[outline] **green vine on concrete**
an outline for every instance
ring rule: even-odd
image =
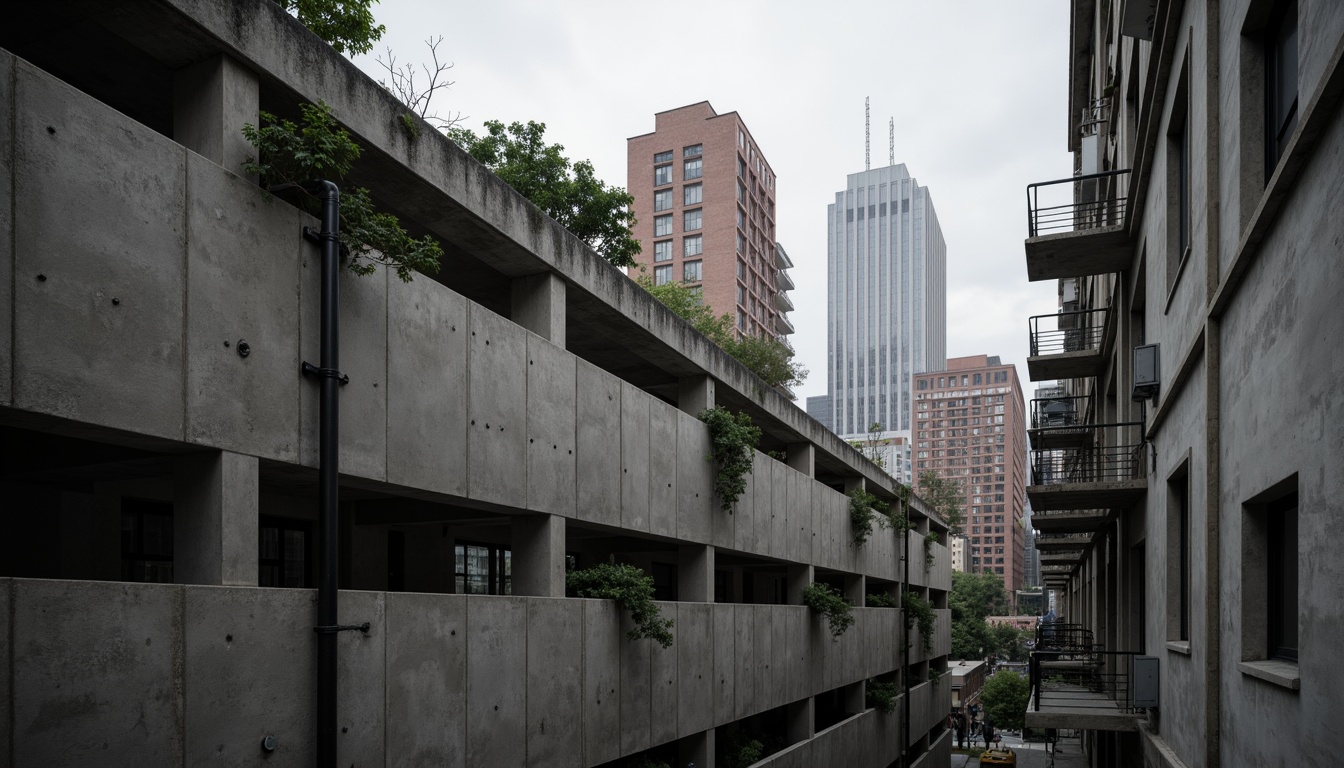
[[[852,606],[842,595],[824,583],[814,583],[803,589],[803,600],[806,605],[826,618],[832,636],[837,639],[853,625]]]
[[[870,678],[865,685],[865,694],[866,706],[874,708],[885,714],[891,714],[895,712],[899,688],[895,683],[881,682]]]
[[[764,755],[764,744],[739,730],[732,737],[725,751],[724,768],[746,768],[760,761]]]
[[[897,606],[896,598],[888,594],[882,593],[866,594],[865,606],[870,607],[893,608]]]
[[[341,183],[361,154],[360,147],[334,119],[328,105],[320,101],[316,104],[301,104],[301,125],[265,112],[260,113],[262,128],[249,124],[243,127],[243,135],[257,149],[258,157],[244,162],[244,170],[258,176],[263,186],[269,189],[285,188],[298,207],[311,215],[320,216],[321,200],[303,188],[305,184],[321,178]],[[431,237],[412,238],[393,215],[376,211],[367,188],[342,185],[340,192],[339,244],[341,256],[347,268],[357,275],[370,275],[379,263],[393,268],[401,280],[409,282],[416,271],[437,273],[442,252],[440,244]]]
[[[927,655],[933,651],[934,613],[931,604],[913,592],[906,592],[904,602],[904,618],[908,645],[909,639],[909,633],[913,626],[917,626],[921,636],[921,645],[923,652]]]
[[[930,531],[924,538],[923,544],[924,552],[924,569],[927,574],[931,570],[933,550],[934,544],[938,543],[940,539],[936,532]]]
[[[939,669],[931,665],[929,666],[927,677],[928,682],[937,682],[945,672],[945,670]]]
[[[697,417],[709,427],[711,442],[711,452],[705,459],[714,463],[716,470],[714,489],[721,502],[721,508],[729,513],[746,488],[746,476],[753,471],[753,452],[761,436],[761,430],[753,425],[749,415],[741,412],[734,414],[721,406],[701,411]]]
[[[631,641],[646,638],[656,640],[664,648],[670,647],[673,641],[671,630],[674,621],[661,618],[660,609],[654,601],[654,583],[652,577],[634,565],[602,563],[583,570],[570,571],[566,575],[567,590],[575,597],[615,600],[620,608],[628,613],[635,626],[626,634]]]
[[[872,526],[875,521],[885,529],[893,524],[888,514],[889,505],[861,487],[856,487],[848,491],[850,516],[853,530],[853,541],[856,546],[866,542],[871,534]]]

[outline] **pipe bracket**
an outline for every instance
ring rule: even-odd
[[[356,625],[346,625],[314,626],[313,631],[319,634],[332,634],[344,631],[359,631],[365,634],[369,633],[371,626],[371,622],[366,622]]]
[[[349,377],[336,369],[316,367],[307,362],[303,362],[301,368],[301,373],[306,376],[316,376],[336,379],[340,384],[344,385],[349,383]]]

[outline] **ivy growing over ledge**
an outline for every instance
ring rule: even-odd
[[[258,157],[244,162],[244,171],[257,175],[266,189],[292,191],[296,206],[313,216],[320,216],[320,200],[302,186],[319,178],[341,183],[360,155],[360,147],[334,119],[328,105],[320,101],[316,104],[301,104],[301,125],[263,111],[260,115],[262,128],[249,124],[243,127],[244,137],[257,149]],[[393,268],[401,281],[410,282],[415,271],[438,273],[442,247],[430,236],[413,239],[392,214],[376,212],[367,188],[342,185],[340,196],[340,254],[347,268],[357,275],[371,275],[379,263]]]
[[[832,636],[837,639],[853,625],[852,606],[843,596],[824,583],[813,583],[803,589],[803,600],[806,605],[826,618]]]
[[[924,569],[927,574],[931,570],[934,544],[938,543],[941,540],[936,532],[930,531],[924,538],[923,544],[924,554]]]
[[[908,646],[909,640],[909,633],[913,626],[917,625],[921,636],[921,645],[923,652],[927,655],[932,653],[933,647],[934,615],[932,605],[914,592],[906,592],[903,607],[905,614],[904,619]]]
[[[654,583],[652,577],[634,565],[602,563],[586,569],[571,571],[566,574],[567,591],[574,597],[615,600],[620,608],[628,613],[635,625],[626,635],[631,640],[646,638],[656,640],[664,648],[672,646],[673,636],[670,630],[673,625],[672,619],[662,619],[659,607],[654,601]]]
[[[889,505],[861,487],[856,487],[848,491],[850,516],[853,529],[853,541],[857,546],[865,543],[871,534],[873,522],[877,522],[880,527],[889,529],[893,524],[892,518],[887,514]]]
[[[722,510],[730,512],[746,488],[746,476],[752,472],[754,450],[761,437],[761,430],[753,425],[748,414],[741,412],[734,414],[721,406],[701,411],[697,417],[709,427],[711,442],[711,452],[705,459],[715,464],[716,472],[714,487],[715,493],[719,496]]]
[[[881,682],[875,679],[868,679],[865,688],[866,706],[872,707],[885,714],[892,714],[895,710],[899,689],[895,683]]]

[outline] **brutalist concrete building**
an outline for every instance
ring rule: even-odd
[[[1344,407],[1338,339],[1344,336],[1341,191],[1344,174],[1344,6],[1332,0],[1239,0],[1228,2],[1073,0],[1069,70],[1068,146],[1076,158],[1076,177],[1031,185],[1026,262],[1029,279],[1058,281],[1061,309],[1032,318],[1031,380],[1061,379],[1066,389],[1032,401],[1033,485],[1028,487],[1044,578],[1061,621],[1041,627],[1032,664],[1033,698],[1025,716],[1028,726],[1083,730],[1092,765],[1200,766],[1329,765],[1335,761],[1327,739],[1344,715],[1344,671],[1337,659],[1344,563],[1340,558]]]
[[[943,525],[850,447],[728,357],[430,127],[407,131],[404,106],[269,1],[115,0],[34,4],[11,10],[0,32],[0,469],[0,766],[313,765],[328,725],[338,765],[613,766],[637,759],[704,767],[758,740],[764,765],[946,766],[950,572]],[[364,148],[349,181],[447,251],[439,276],[339,275],[339,367],[321,360],[320,248],[304,236],[325,226],[243,176],[243,125],[323,99]],[[674,620],[672,646],[626,638],[629,620],[613,601],[566,597],[565,571],[609,562],[634,565],[653,576],[662,614]],[[727,511],[715,494],[709,430],[696,414],[714,404],[748,414],[764,433],[743,496]],[[859,488],[897,506],[914,530],[879,529],[857,545],[846,492]],[[844,591],[855,624],[836,639],[800,595],[814,581]],[[336,430],[319,426],[319,388],[343,378]],[[870,604],[913,595],[933,610],[906,632],[901,610]],[[336,614],[319,622],[317,585],[330,577],[341,586]],[[319,536],[318,491],[339,502],[339,517]],[[319,674],[318,646],[332,640],[334,665]],[[334,433],[338,477],[321,444]]]

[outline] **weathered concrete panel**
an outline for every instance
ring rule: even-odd
[[[496,596],[469,597],[467,604],[468,648],[467,669],[467,765],[516,766],[525,764],[525,740],[527,676],[526,665],[518,662],[525,658],[527,639],[527,599]]]
[[[772,707],[784,705],[793,699],[786,694],[786,686],[783,682],[790,671],[789,658],[789,650],[790,642],[788,616],[795,611],[792,606],[777,606],[770,606],[771,617],[769,627],[771,638],[771,653],[766,666],[766,670],[771,682],[770,698],[766,705]]]
[[[388,352],[387,475],[391,483],[461,496],[467,494],[467,339],[469,335],[466,299],[430,279],[420,276],[408,283],[395,278],[388,280]]]
[[[183,765],[183,655],[182,586],[91,582],[16,580],[12,589],[13,700],[24,704],[13,711],[13,753],[15,765],[52,766],[101,765],[176,766]]]
[[[677,411],[677,490],[678,494],[677,537],[682,540],[700,543],[709,542],[711,538],[712,518],[722,513],[713,498],[713,464],[706,459],[712,449],[708,431],[703,422],[693,416]]]
[[[186,438],[195,443],[293,463],[299,456],[299,389],[308,385],[299,373],[299,279],[302,261],[312,247],[302,238],[302,226],[312,221],[295,208],[268,196],[251,183],[192,152],[187,153],[187,174],[191,197],[187,209]],[[241,357],[241,342],[247,343],[248,356]]]
[[[728,604],[716,604],[712,611],[713,653],[713,718],[715,723],[724,723],[735,719],[734,698],[736,686],[736,645],[735,607]]]
[[[386,637],[385,592],[340,591],[340,619],[342,623],[358,624],[369,621],[373,628],[370,633],[352,632],[338,632],[338,710],[337,715],[338,737],[338,765],[374,765],[382,762],[385,749]]]
[[[700,603],[676,603],[676,641],[673,646],[677,656],[677,675],[676,726],[679,735],[687,735],[707,730],[715,725],[714,706],[716,687],[714,678],[715,662],[715,624],[711,615],[712,604]]]
[[[743,492],[731,510],[732,521],[733,543],[731,548],[743,552],[753,551],[755,535],[755,494],[754,459],[753,462],[753,474],[745,478]],[[724,512],[718,506],[721,502],[716,494],[715,499],[716,508],[721,516]]]
[[[778,693],[771,669],[774,655],[774,643],[773,618],[777,606],[765,605],[752,605],[751,607],[756,628],[754,635],[755,647],[753,675],[755,680],[754,686],[755,690],[754,711],[762,711],[773,706]]]
[[[467,596],[389,593],[387,597],[386,643],[388,650],[386,668],[387,690],[386,698],[387,760],[389,766],[440,766],[466,768],[466,720]]]
[[[769,554],[774,494],[772,459],[757,451],[754,456],[752,476],[752,483],[754,487],[752,521],[753,532],[749,545],[749,551],[755,554]]]
[[[787,637],[785,666],[780,675],[784,689],[784,697],[791,702],[813,695],[815,692],[810,689],[810,662],[812,657],[811,634],[809,630],[810,609],[803,607],[792,607],[782,612],[781,619],[786,628]]]
[[[470,337],[468,341],[469,354],[468,433],[468,476],[469,496],[474,499],[521,507],[526,501],[525,455],[526,429],[524,409],[518,407],[526,398],[526,332],[505,319],[476,304],[469,306]]]
[[[652,397],[638,388],[626,382],[621,383],[621,490],[621,523],[623,527],[638,531],[649,531],[650,479],[650,433],[649,426]]]
[[[675,625],[674,630],[676,640],[671,648],[664,648],[653,640],[636,641],[649,647],[651,689],[650,693],[651,719],[650,738],[655,745],[678,738],[677,719],[679,689],[678,647],[686,641],[684,629]],[[677,617],[677,603],[659,602],[659,606],[664,617]]]
[[[12,579],[0,578],[0,723],[4,724],[0,729],[0,768],[12,768],[12,728],[13,702],[11,672],[13,670],[11,636]],[[4,58],[0,56],[0,76],[3,76]],[[0,100],[0,104],[8,102]]]
[[[350,378],[349,384],[339,387],[339,463],[341,473],[381,480],[386,476],[387,383],[386,379],[387,347],[387,292],[388,270],[379,267],[372,275],[361,277],[343,269],[339,278],[340,312],[338,330],[340,343],[339,370]],[[308,245],[300,279],[299,295],[301,319],[300,353],[303,361],[320,366],[320,259],[315,246]],[[318,465],[320,388],[315,377],[307,377],[300,387],[301,455],[304,465]]]
[[[735,680],[733,719],[741,719],[758,710],[756,703],[756,677],[755,668],[757,651],[756,642],[755,606],[739,604],[732,606],[734,616],[733,620],[735,653],[733,660],[733,672]]]
[[[300,693],[313,691],[316,684],[316,656],[312,630],[316,616],[316,594],[314,590],[195,587],[184,589],[185,669],[185,764],[248,764],[256,759],[261,738],[273,734],[279,745],[268,757],[266,765],[303,766],[311,764],[315,726],[312,697]]]
[[[576,416],[577,518],[614,527],[621,524],[621,380],[581,359],[577,361]]]
[[[526,336],[527,368],[526,428],[527,436],[527,452],[526,473],[528,508],[568,517],[574,517],[576,500],[575,455],[576,373],[575,358],[560,348],[529,332]]]
[[[613,600],[584,600],[583,605],[583,686],[581,694],[584,760],[587,764],[598,764],[615,759],[621,754],[621,644],[629,642],[621,631],[619,610]]]
[[[651,659],[656,643],[646,640],[630,640],[624,635],[629,626],[629,619],[622,617],[619,645],[620,665],[620,754],[628,754],[652,746],[652,698]]]
[[[578,766],[583,764],[583,738],[577,738],[582,729],[583,641],[583,612],[564,599],[527,599],[527,647],[526,654],[527,686],[526,705],[527,721],[526,730],[527,764],[534,766]]]
[[[651,402],[649,428],[650,454],[649,477],[650,494],[649,532],[670,537],[676,537],[677,511],[678,506],[677,489],[678,447],[677,443],[679,410],[656,399]]]
[[[0,205],[0,405],[10,405],[12,397],[12,310],[14,298],[12,287],[14,261],[12,205]],[[0,189],[13,190],[13,153],[15,149],[11,120],[0,120]],[[0,51],[0,114],[15,115],[14,91],[12,84],[17,59],[7,51]],[[8,755],[7,751],[0,759],[0,765],[7,765]],[[9,738],[7,732],[0,740]],[[0,741],[0,748],[7,745]]]
[[[14,113],[16,154],[25,161],[14,170],[14,273],[24,276],[16,281],[14,298],[13,401],[16,407],[178,440],[183,436],[183,360],[182,337],[185,254],[185,151],[175,143],[26,64],[18,62]]]

